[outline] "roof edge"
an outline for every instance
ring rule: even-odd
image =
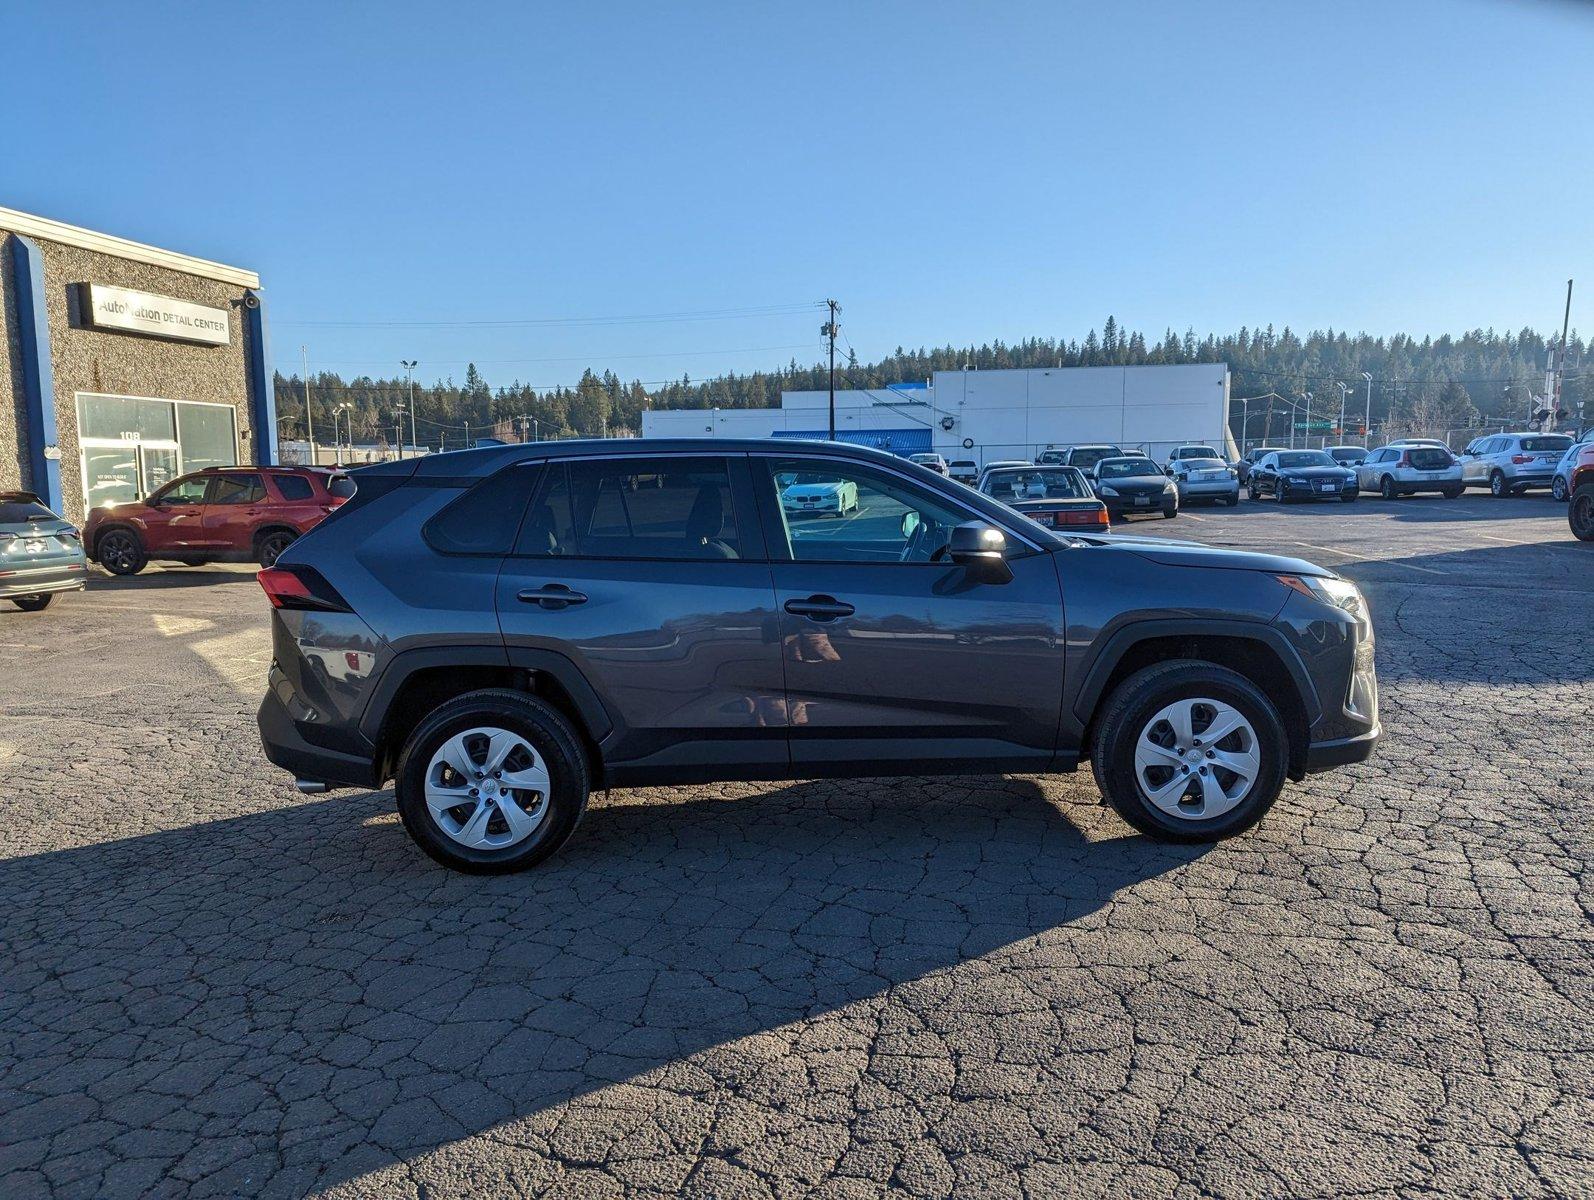
[[[255,272],[167,250],[0,206],[0,230],[157,266],[196,276],[252,288],[260,288],[259,275]]]

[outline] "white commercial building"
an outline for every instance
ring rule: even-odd
[[[1177,444],[1204,443],[1237,457],[1228,429],[1229,373],[1225,363],[1163,366],[1052,368],[937,372],[929,383],[836,391],[837,440],[875,446],[900,454],[934,451],[949,459],[1031,459],[1048,448],[1104,442],[1141,450],[1162,461]],[[828,434],[828,391],[783,392],[780,408],[660,410],[643,413],[643,434],[650,437],[825,438]]]

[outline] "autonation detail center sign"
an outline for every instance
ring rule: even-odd
[[[159,295],[90,283],[81,285],[83,315],[86,322],[95,327],[213,345],[230,344],[230,322],[227,310],[197,304]]]

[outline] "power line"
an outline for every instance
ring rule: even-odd
[[[274,321],[277,326],[336,328],[469,328],[574,327],[626,324],[643,324],[744,319],[799,314],[825,305],[822,301],[749,307],[601,316],[455,320],[447,321],[369,321],[338,319]]]
[[[712,349],[598,356],[584,355],[539,358],[493,359],[470,358],[455,360],[428,359],[428,365],[446,366],[475,365],[483,366],[574,362],[590,362],[599,357],[607,361],[699,356],[781,351],[812,347],[811,341],[770,346]],[[355,360],[312,360],[316,366],[351,366],[384,363],[389,361],[386,357]]]

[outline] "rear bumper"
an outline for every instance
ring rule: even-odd
[[[87,562],[78,562],[0,572],[0,598],[80,590],[85,586],[87,575]]]
[[[1223,480],[1180,482],[1176,485],[1180,499],[1203,499],[1238,498],[1240,487],[1237,479],[1230,478]]]
[[[368,758],[334,751],[311,744],[303,738],[282,701],[273,690],[267,694],[256,716],[265,755],[269,761],[293,774],[295,778],[337,786],[372,788],[379,786],[374,765]]]
[[[1305,770],[1308,774],[1324,772],[1352,763],[1364,761],[1370,757],[1382,733],[1381,725],[1375,725],[1368,732],[1351,737],[1311,743],[1307,749]]]

